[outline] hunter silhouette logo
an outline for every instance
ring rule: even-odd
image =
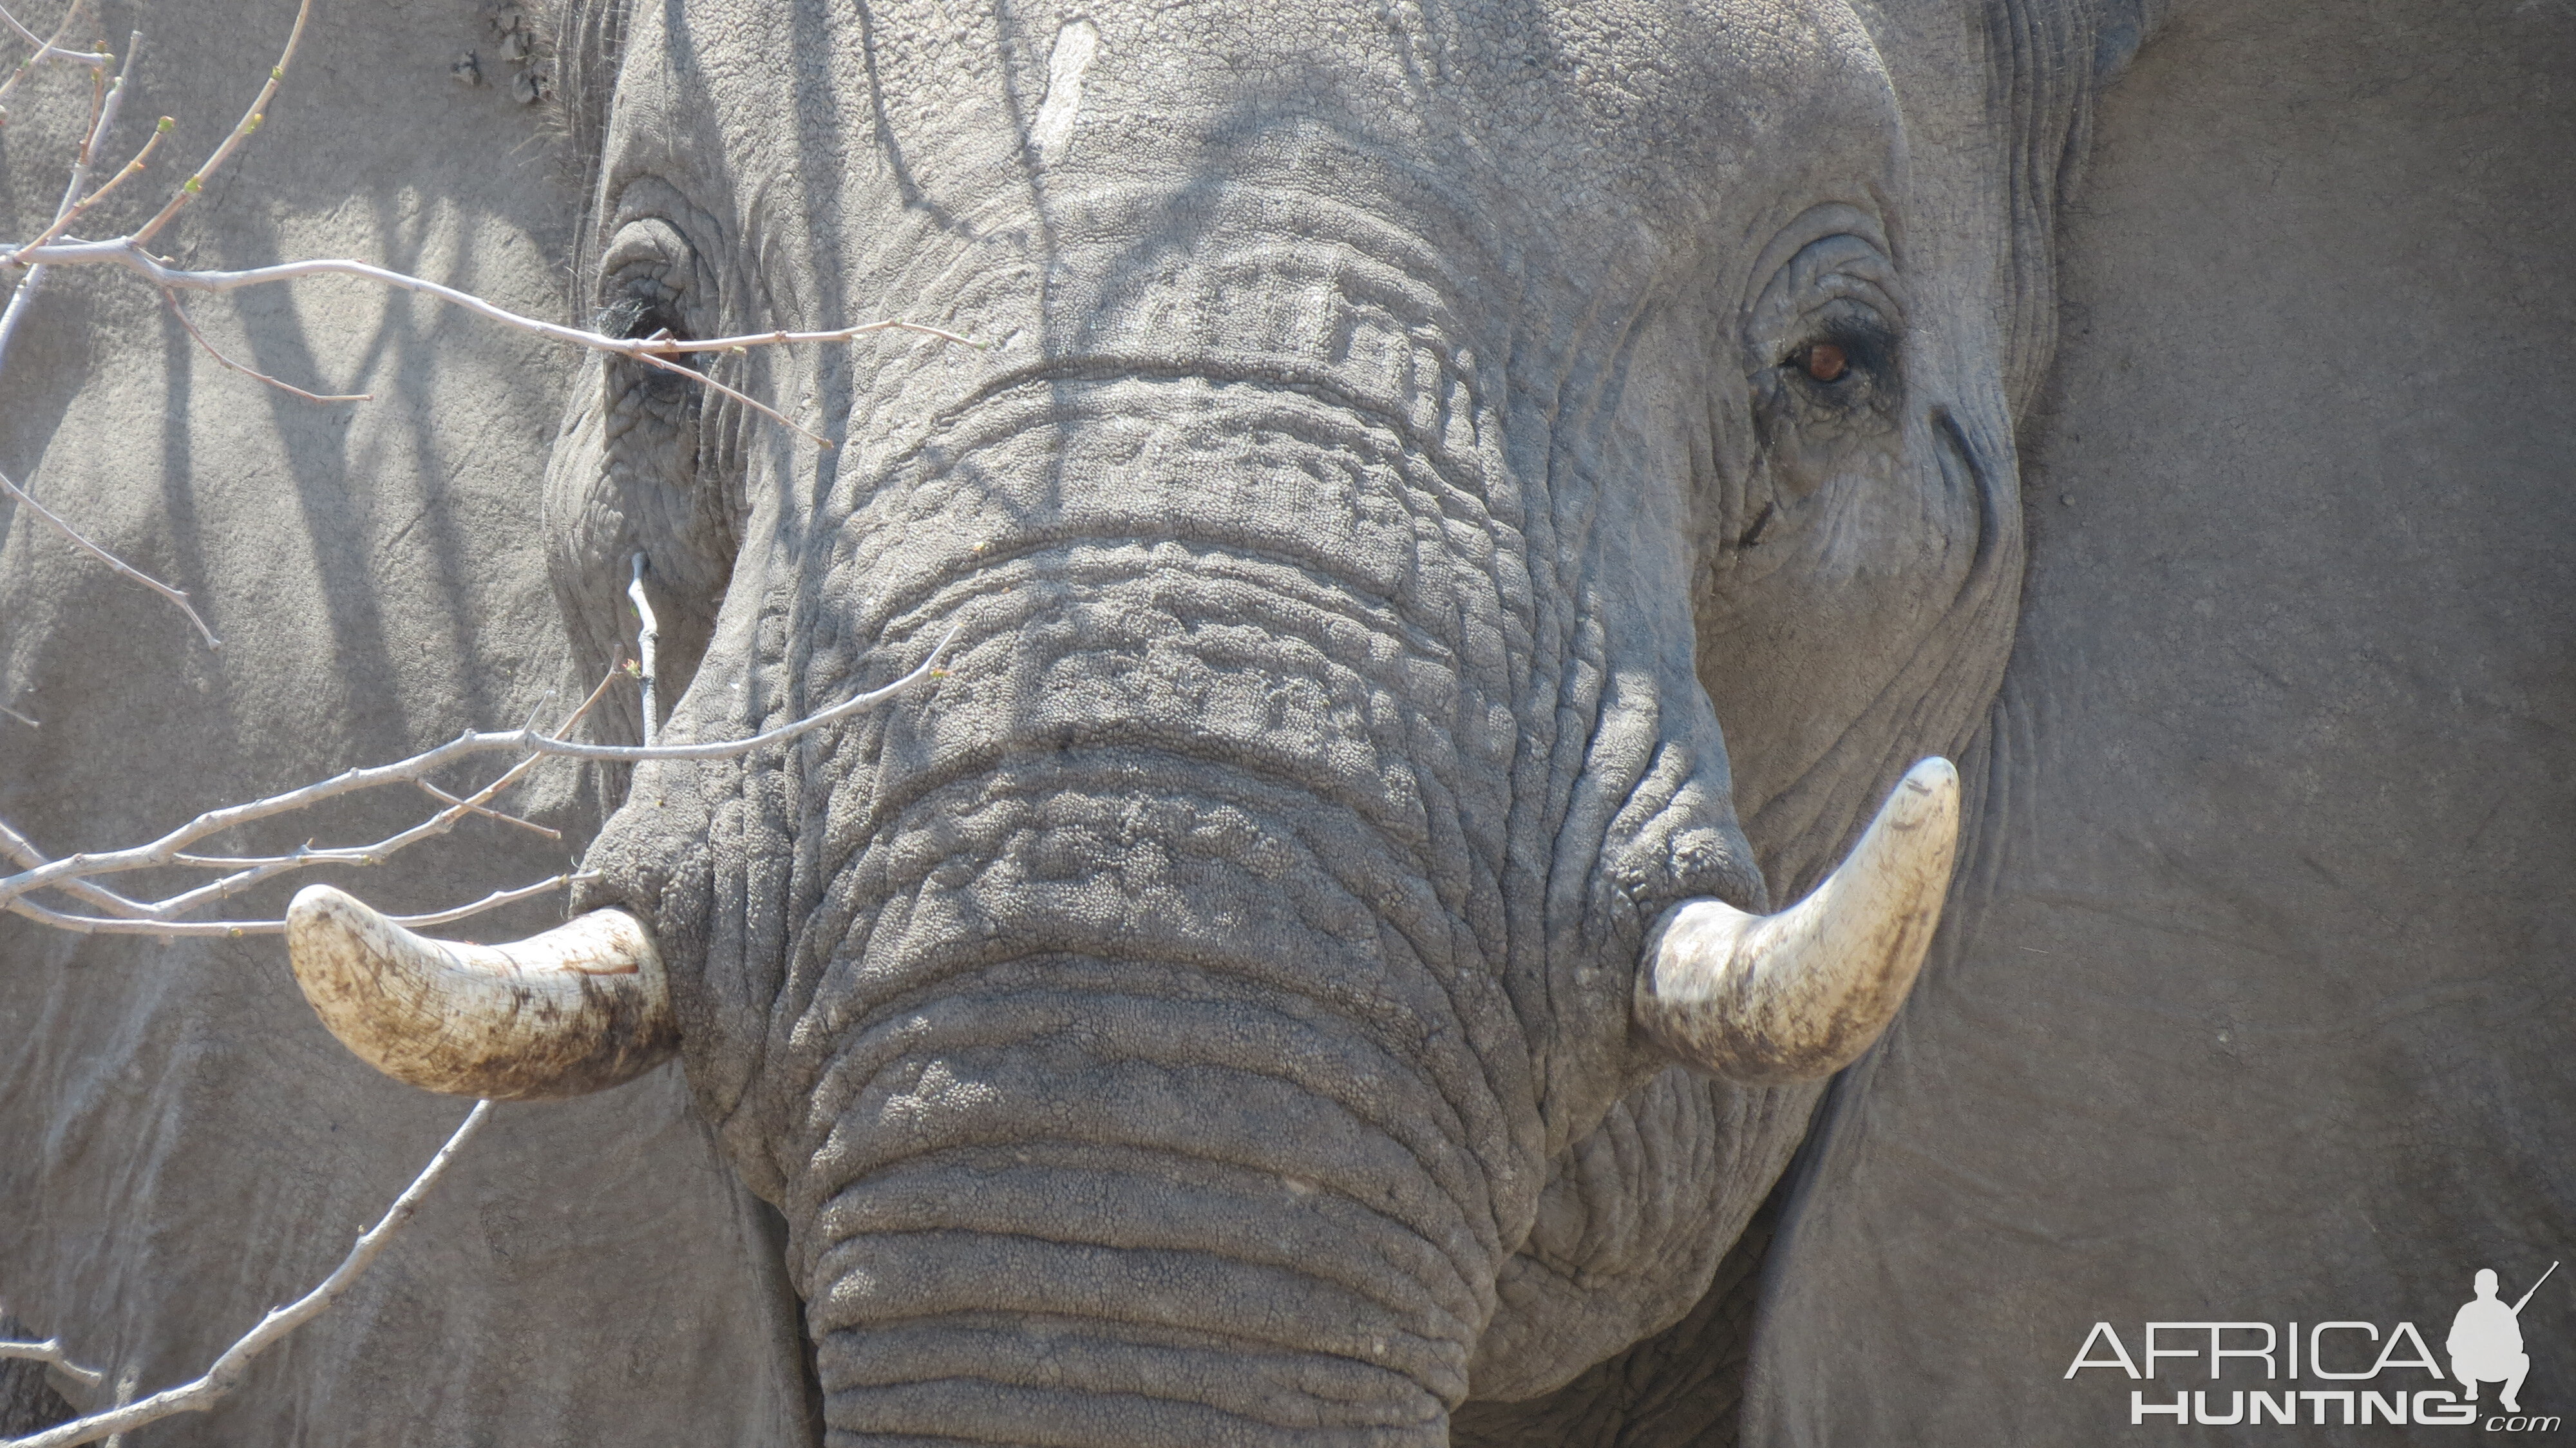
[[[2445,1345],[2464,1398],[2474,1404],[2480,1382],[2502,1382],[2501,1406],[2509,1413],[2519,1413],[2518,1395],[2529,1369],[2529,1357],[2524,1351],[2519,1319],[2523,1307],[2559,1265],[2555,1262],[2510,1308],[2497,1299],[2498,1276],[2492,1269],[2479,1269],[2474,1280],[2475,1298],[2458,1310]]]
[[[2110,1322],[2095,1322],[2063,1376],[2071,1380],[2087,1369],[2108,1369],[2138,1382],[2161,1381],[2175,1385],[2169,1402],[2159,1389],[2131,1388],[2127,1421],[2134,1427],[2160,1420],[2181,1425],[2481,1426],[2487,1432],[2557,1432],[2562,1417],[2525,1415],[2520,1396],[2531,1366],[2523,1332],[2523,1312],[2561,1264],[2553,1262],[2510,1304],[2499,1296],[2499,1273],[2480,1268],[2472,1276],[2474,1296],[2455,1311],[2439,1357],[2416,1323],[2399,1321],[2383,1332],[2378,1323],[2356,1320],[2301,1322],[2229,1321],[2145,1322],[2136,1356]],[[2481,1413],[2479,1388],[2498,1384],[2501,1413]],[[2205,1379],[2212,1387],[2185,1390],[2177,1380]]]

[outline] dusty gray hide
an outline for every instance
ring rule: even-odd
[[[2127,1382],[2058,1380],[2094,1319],[2441,1319],[2476,1266],[2537,1268],[2570,1235],[2564,1017],[2570,515],[2567,15],[2554,6],[2341,4],[2188,10],[2130,62],[2150,17],[2067,5],[1280,7],[1067,10],[661,6],[574,36],[565,142],[446,72],[480,21],[462,4],[327,12],[288,102],[178,240],[203,262],[356,252],[558,311],[549,266],[575,256],[574,306],[687,329],[838,322],[892,308],[996,340],[726,361],[725,376],[847,429],[841,453],[410,303],[332,287],[249,301],[217,334],[271,371],[394,399],[326,414],[211,368],[134,288],[62,278],[1,387],[0,462],[205,599],[231,646],[210,660],[162,608],[14,519],[0,563],[6,702],[48,726],[9,737],[0,804],[52,846],[123,843],[180,814],[506,719],[608,659],[625,552],[651,548],[684,695],[671,727],[709,736],[827,702],[968,625],[957,674],[884,720],[743,768],[648,769],[590,858],[654,925],[679,977],[688,1069],[568,1105],[514,1108],[366,1288],[180,1441],[696,1442],[937,1431],[1004,1442],[1441,1440],[1506,1444],[2083,1441],[2124,1420]],[[0,996],[0,1301],[115,1377],[171,1382],[332,1261],[461,1109],[366,1075],[295,1000],[276,947],[73,943],[9,922]],[[1822,876],[1906,761],[1939,751],[1968,764],[1971,851],[1931,973],[1886,1046],[1833,1089],[1744,1090],[1661,1069],[1624,1031],[1627,972],[1655,909],[1691,890],[1790,900]],[[203,142],[267,62],[288,5],[216,22],[171,13],[137,113],[181,112]],[[562,852],[496,829],[358,891],[419,908],[548,871]],[[1838,303],[1858,406],[1796,373],[1819,278],[1859,276],[1884,327]],[[532,807],[579,836],[601,799],[567,782]],[[2535,1386],[2576,1367],[2534,1319]]]

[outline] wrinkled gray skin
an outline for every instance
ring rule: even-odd
[[[580,367],[425,309],[315,287],[217,330],[267,369],[388,394],[344,421],[213,370],[128,287],[62,281],[0,391],[0,460],[205,597],[230,646],[211,661],[157,604],[14,519],[0,564],[9,702],[48,725],[9,744],[0,805],[57,848],[124,842],[185,812],[517,715],[612,657],[627,552],[652,552],[683,736],[776,722],[897,674],[955,626],[951,674],[859,728],[737,767],[647,767],[585,858],[676,964],[688,1069],[574,1104],[514,1109],[361,1292],[179,1441],[836,1441],[1694,1443],[2083,1441],[2117,1420],[2126,1387],[2058,1381],[2093,1319],[2440,1317],[2477,1265],[2526,1281],[2568,1235],[2570,1121],[2549,968],[2566,943],[2568,565],[2566,176],[2565,18],[2522,6],[2331,6],[2294,25],[2219,7],[2182,17],[2093,112],[2150,17],[2058,6],[1282,7],[1105,7],[1070,136],[1030,147],[1067,10],[640,5],[615,38],[568,17],[566,183],[507,102],[444,77],[473,28],[462,6],[326,19],[250,165],[181,234],[207,261],[354,250],[548,310],[547,257],[573,256],[577,304],[702,333],[903,314],[992,340],[754,354],[718,373],[848,439],[835,452],[617,367]],[[328,1266],[461,1109],[368,1077],[295,1002],[275,944],[74,943],[10,924],[0,1095],[0,1302],[109,1370],[167,1383]],[[1833,1089],[1748,1092],[1667,1069],[1625,1030],[1642,929],[1687,893],[1785,903],[1818,879],[1903,765],[1932,751],[1964,758],[1971,820],[1949,928],[1891,1041]],[[585,785],[530,800],[565,846],[489,827],[407,875],[348,882],[388,908],[437,904],[547,870],[600,818]],[[180,37],[143,101],[215,130],[270,39],[239,23]],[[1819,335],[1856,358],[1839,394],[1782,365]],[[2092,121],[2103,140],[2083,208],[2064,209]],[[2535,1324],[2535,1387],[2576,1368]]]
[[[833,1441],[1444,1443],[1458,1402],[1539,1395],[1688,1310],[1799,1140],[1815,1093],[1704,1083],[1631,1039],[1629,998],[1648,926],[1681,899],[1764,897],[1731,803],[1774,815],[1784,881],[1826,859],[1916,755],[1957,748],[1995,684],[2017,570],[2004,352],[1971,330],[2004,299],[1906,244],[1913,186],[1893,79],[1857,16],[1784,3],[1622,16],[1599,7],[1312,6],[1140,6],[632,7],[599,73],[568,72],[579,138],[597,137],[596,216],[583,270],[636,334],[740,335],[902,297],[989,349],[914,342],[716,362],[718,376],[849,421],[832,453],[624,365],[577,386],[546,485],[557,580],[599,666],[610,660],[627,558],[645,549],[680,646],[671,739],[750,734],[897,676],[952,633],[947,676],[831,740],[721,765],[648,766],[591,853],[579,903],[633,909],[669,959],[695,1101],[750,1189],[780,1207]],[[1797,697],[1795,716],[1749,707],[1734,749],[1766,766],[1738,795],[1710,697]],[[1829,386],[1798,361],[1820,343],[1851,359]],[[1081,85],[1071,132],[1047,123]]]

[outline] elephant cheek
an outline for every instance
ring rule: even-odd
[[[730,501],[698,467],[701,403],[685,381],[636,378],[631,364],[594,362],[571,396],[547,470],[542,506],[549,574],[570,642],[577,681],[584,689],[637,657],[637,617],[629,597],[643,558],[642,583],[657,615],[657,691],[666,705],[685,691],[705,655],[737,552],[736,526]],[[640,739],[642,726],[635,694],[615,688],[599,705],[619,739]]]

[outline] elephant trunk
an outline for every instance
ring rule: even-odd
[[[835,623],[816,629],[805,677],[829,677],[843,661],[957,632],[945,678],[813,763],[786,834],[805,843],[814,907],[800,907],[755,1094],[788,1123],[767,1139],[836,1443],[948,1440],[1051,1445],[1443,1443],[1512,1227],[1539,1184],[1528,1123],[1508,1106],[1521,1036],[1496,977],[1507,934],[1498,882],[1516,733],[1465,628],[1502,610],[1489,547],[1470,569],[1415,536],[1423,467],[1374,420],[1301,392],[1190,376],[1037,379],[999,390],[872,490],[814,593]]]
[[[797,1194],[795,1242],[834,1442],[945,1440],[1115,1448],[1170,1443],[1442,1444],[1448,1406],[1465,1395],[1468,1351],[1489,1308],[1492,1244],[1467,1218],[1484,1185],[1437,1126],[1444,1111],[1414,1074],[1352,1029],[1280,993],[1211,983],[1193,968],[1076,957],[1027,957],[982,971],[970,987],[886,1019],[840,1053],[833,1069],[864,1079]]]

